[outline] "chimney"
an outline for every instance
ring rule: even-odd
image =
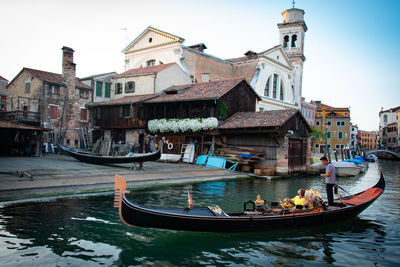
[[[206,49],[207,49],[206,45],[204,43],[200,43],[198,44],[197,44],[189,46],[189,48],[196,50],[200,52],[202,52]]]
[[[62,49],[63,53],[62,64],[62,77],[65,79],[69,79],[66,77],[71,77],[71,76],[75,77],[76,73],[76,65],[77,64],[73,63],[73,56],[74,50],[71,48],[64,46]]]
[[[244,55],[250,59],[254,59],[258,57],[256,52],[255,52],[251,50],[250,50],[248,51],[244,54]]]

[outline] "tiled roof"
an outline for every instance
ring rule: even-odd
[[[155,98],[146,101],[146,103],[153,103],[172,102],[185,101],[204,100],[208,100],[217,99],[221,97],[233,88],[244,79],[230,79],[228,80],[223,80],[201,83],[190,84],[184,85],[174,86],[165,90],[164,92],[171,92],[169,93],[164,93]],[[171,94],[174,90],[178,93]]]
[[[244,57],[233,58],[227,59],[225,60],[232,63],[236,63],[250,61],[256,59],[254,58],[250,58],[246,56],[242,56]]]
[[[0,75],[0,80],[3,80],[8,82],[8,80],[4,78],[1,76]]]
[[[131,76],[143,75],[148,74],[158,73],[167,68],[171,67],[172,65],[176,65],[176,63],[169,63],[167,64],[163,64],[152,66],[140,68],[132,69],[129,70],[120,74],[114,76],[114,78],[126,77]]]
[[[127,96],[117,99],[113,99],[109,101],[103,102],[99,102],[91,103],[86,106],[90,107],[100,106],[115,105],[119,105],[135,103],[141,102],[155,97],[158,95],[151,94],[147,94],[145,95],[139,95],[131,96]]]
[[[62,84],[62,75],[60,74],[53,73],[44,71],[27,68],[24,68],[24,69],[41,80],[49,83]],[[76,82],[75,86],[81,88],[91,89],[91,87],[81,82],[80,82],[78,78],[76,78]]]
[[[299,110],[295,109],[288,109],[286,110],[274,110],[270,111],[248,112],[239,112],[235,114],[228,119],[221,125],[217,128],[222,129],[229,129],[252,128],[262,128],[277,127],[281,126],[296,114],[300,112]]]

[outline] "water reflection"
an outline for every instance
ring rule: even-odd
[[[2,265],[8,266],[38,264],[45,266],[64,265],[155,265],[243,265],[247,266],[328,264],[349,265],[375,264],[389,266],[398,262],[400,244],[397,224],[400,216],[396,200],[400,191],[399,176],[392,178],[398,170],[387,172],[387,184],[391,186],[380,199],[358,217],[342,222],[329,225],[275,230],[253,233],[236,233],[230,234],[186,232],[129,227],[121,223],[116,211],[112,207],[113,199],[112,195],[81,198],[60,199],[53,201],[15,204],[0,208],[0,252],[2,256]],[[214,182],[156,188],[151,190],[134,190],[129,198],[144,204],[168,206],[185,206],[187,190],[191,192],[196,205],[216,204],[226,210],[240,209],[244,201],[252,199],[258,194],[262,194],[263,198],[271,201],[295,194],[299,187],[312,187],[323,192],[323,181],[318,177],[305,177],[297,179],[286,179],[275,181],[256,179],[244,179],[233,181]],[[366,175],[341,181],[346,190],[363,190],[377,181],[378,167],[385,165],[372,166]]]

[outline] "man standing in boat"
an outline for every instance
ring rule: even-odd
[[[333,206],[334,204],[333,197],[333,193],[334,187],[336,183],[336,179],[335,168],[332,163],[328,162],[328,159],[324,156],[320,158],[321,163],[325,166],[326,166],[325,174],[321,174],[321,177],[325,178],[326,186],[326,190],[328,202],[328,206]]]

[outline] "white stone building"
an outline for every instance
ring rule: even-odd
[[[207,47],[204,43],[188,46],[183,45],[185,40],[178,36],[150,27],[145,30],[122,51],[125,55],[125,71],[141,68],[171,63],[176,63],[188,76],[192,82],[203,82],[244,77],[261,98],[257,105],[257,110],[270,110],[294,108],[300,109],[301,105],[302,81],[304,57],[304,40],[307,27],[304,21],[304,10],[293,8],[282,12],[283,22],[278,24],[280,39],[280,44],[258,53],[248,50],[243,57],[224,60],[204,52]]]

